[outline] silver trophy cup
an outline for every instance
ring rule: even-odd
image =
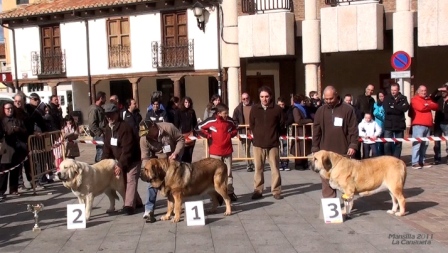
[[[28,204],[26,209],[34,214],[34,218],[35,222],[34,226],[32,230],[34,232],[40,232],[41,230],[38,223],[38,213],[43,210],[44,206],[42,203],[37,203],[39,204]]]

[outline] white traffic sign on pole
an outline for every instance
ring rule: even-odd
[[[405,78],[410,78],[411,76],[411,72],[409,71],[394,71],[396,72],[391,72],[391,77],[392,79]]]

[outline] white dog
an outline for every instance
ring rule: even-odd
[[[116,176],[114,173],[114,169],[117,163],[114,159],[105,159],[93,165],[71,159],[65,159],[60,165],[60,170],[57,175],[65,187],[69,188],[78,198],[80,204],[86,204],[86,220],[89,220],[92,208],[94,197],[104,193],[108,196],[110,202],[110,206],[106,213],[113,212],[115,211],[115,199],[119,199],[116,192],[118,192],[124,200],[125,194],[125,183],[122,175]]]

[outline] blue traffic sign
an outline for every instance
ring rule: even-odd
[[[411,65],[411,57],[406,52],[402,51],[398,51],[394,53],[391,58],[391,64],[394,69],[398,71],[404,71],[408,69]]]

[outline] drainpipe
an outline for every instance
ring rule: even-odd
[[[16,87],[19,92],[20,90],[18,79],[17,61],[16,48],[15,31],[15,30],[7,26],[3,25],[3,23],[0,24],[3,28],[5,28],[11,31],[12,33],[13,52],[14,65],[15,79],[15,84],[14,91],[15,93],[15,88],[16,90]]]
[[[219,95],[222,97],[223,96],[222,92],[223,76],[222,66],[221,59],[221,36],[220,38],[221,24],[220,5],[218,1],[217,3],[216,9],[217,11],[217,43],[218,49],[217,47],[218,55],[218,69],[219,73],[218,88]],[[225,103],[228,104],[228,102]]]
[[[86,38],[87,58],[87,68],[88,82],[90,97],[90,104],[92,105],[94,99],[93,99],[95,95],[94,88],[92,85],[91,71],[90,62],[90,48],[89,29],[88,20],[85,20],[86,34]]]

